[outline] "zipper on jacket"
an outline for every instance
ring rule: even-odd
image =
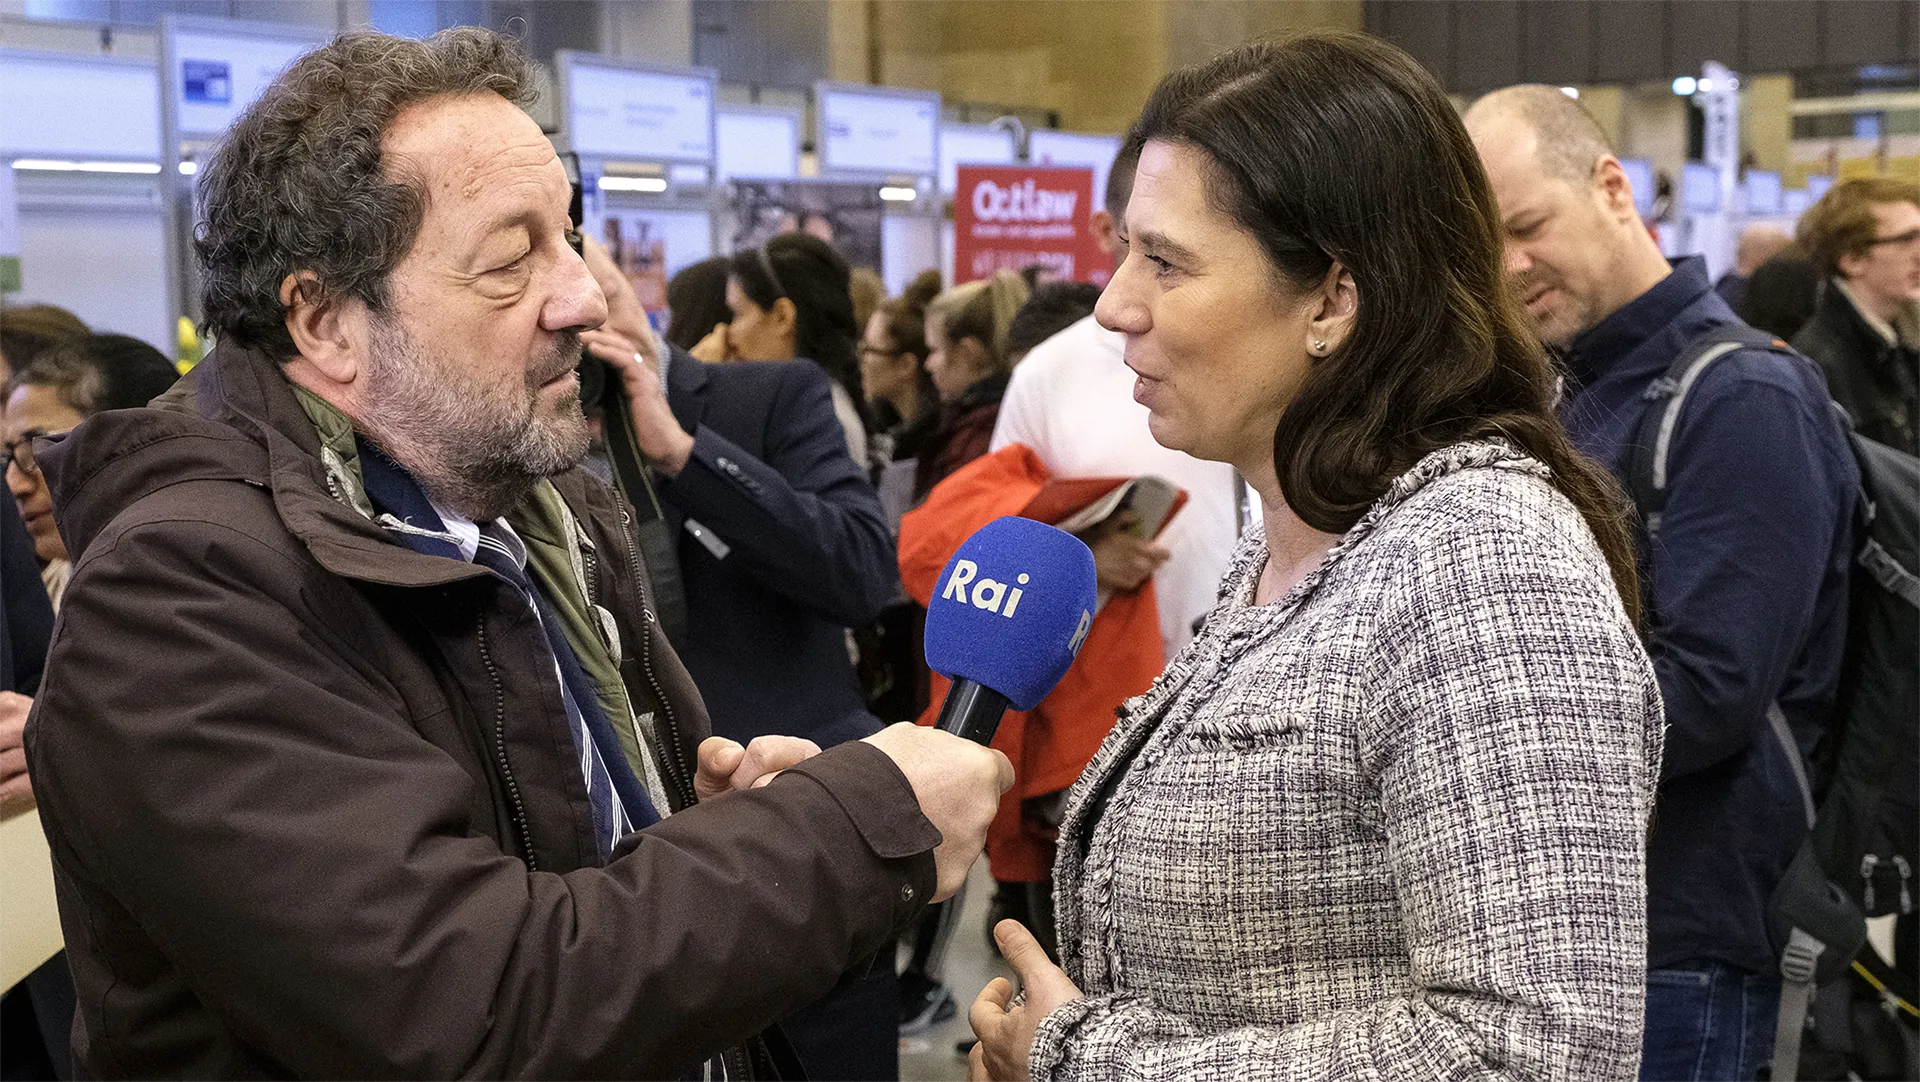
[[[529,871],[539,871],[538,860],[531,843],[530,826],[505,747],[505,691],[496,664],[491,655],[486,629],[486,619],[484,609],[478,619],[478,646],[495,693],[495,712],[493,722],[493,739],[495,759],[507,794],[524,861]]]
[[[689,768],[679,739],[680,725],[673,708],[653,668],[651,634],[644,628],[641,635],[640,656],[642,668],[660,710],[660,716],[669,726],[668,738],[659,741],[675,769],[675,782],[680,788],[683,805],[690,806],[696,802]],[[642,596],[642,614],[647,625],[657,624],[657,617],[649,601],[650,593],[645,582],[643,566],[638,555],[633,516],[625,498],[616,492],[616,505],[620,514],[621,531],[628,560],[628,570]]]

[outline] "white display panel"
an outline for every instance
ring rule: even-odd
[[[562,52],[555,57],[563,71],[565,122],[573,151],[584,156],[623,160],[694,163],[709,163],[714,155],[714,114],[715,76],[711,71],[653,69],[597,63],[587,57]]]
[[[1788,189],[1783,192],[1781,215],[1796,219],[1807,210],[1811,203],[1810,193],[1805,189]]]
[[[1782,210],[1783,193],[1781,177],[1778,172],[1758,170],[1748,170],[1745,181],[1746,211],[1749,216],[1764,217],[1779,215]]]
[[[0,153],[12,157],[37,157],[86,160],[103,159],[159,160],[161,140],[158,72],[154,64],[0,50],[0,148]]]
[[[819,83],[816,95],[820,137],[818,141],[822,175],[934,175],[938,168],[938,129],[940,102],[937,94],[902,91],[883,91]]]
[[[1807,176],[1806,189],[1811,201],[1817,202],[1830,190],[1834,182],[1833,176],[1816,174]]]
[[[1121,136],[1070,132],[1047,129],[1035,129],[1028,134],[1028,163],[1035,165],[1086,166],[1094,170],[1092,196],[1096,207],[1104,206],[1107,179],[1114,158],[1120,150],[1123,140]]]
[[[1652,220],[1656,193],[1655,174],[1650,160],[1635,158],[1623,158],[1618,160],[1629,182],[1636,210],[1643,220]]]
[[[212,136],[223,132],[297,58],[321,44],[319,38],[298,36],[275,37],[257,33],[223,32],[198,25],[174,26],[169,22],[170,37],[168,87],[175,106],[178,132],[187,136]]]
[[[892,215],[881,218],[882,279],[890,296],[897,296],[904,292],[913,279],[927,269],[938,269],[942,267],[941,236],[942,220],[925,217]]]
[[[718,179],[723,183],[737,177],[747,178],[792,179],[797,177],[800,142],[800,117],[787,111],[721,109],[716,113]]]
[[[1720,173],[1713,167],[1703,163],[1690,161],[1685,164],[1682,183],[1682,204],[1688,212],[1696,214],[1713,214],[1720,210]]]
[[[24,198],[20,212],[23,290],[9,301],[56,304],[76,314],[95,331],[129,334],[150,343],[170,358],[175,352],[175,334],[169,308],[163,219],[157,204],[147,212],[41,207]]]
[[[1017,152],[1013,135],[1009,131],[986,126],[942,125],[939,134],[939,189],[943,194],[952,195],[957,187],[957,167],[962,164],[975,165],[1008,165],[1017,163]]]

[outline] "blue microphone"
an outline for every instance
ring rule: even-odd
[[[953,680],[936,727],[982,744],[989,744],[1007,707],[1029,711],[1050,693],[1072,664],[1091,627],[1098,589],[1094,561],[1089,547],[1070,534],[1034,520],[1010,516],[991,521],[965,541],[943,569],[929,605],[924,637],[928,667]]]

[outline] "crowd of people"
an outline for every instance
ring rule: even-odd
[[[155,349],[46,306],[0,308],[8,471],[0,801],[37,804],[51,849],[67,949],[8,994],[7,1069],[79,1075],[897,1078],[897,1042],[971,1006],[973,1078],[1752,1079],[1776,1060],[1777,1019],[1799,1026],[1772,905],[1810,834],[1809,767],[1832,742],[1871,514],[1853,438],[1920,455],[1920,187],[1885,179],[1840,182],[1786,236],[1751,230],[1729,277],[1661,255],[1600,126],[1557,87],[1512,86],[1457,112],[1432,76],[1390,44],[1341,32],[1241,47],[1166,78],[1127,137],[1090,224],[1114,274],[1105,289],[1026,273],[951,284],[929,270],[892,298],[823,239],[800,231],[680,270],[652,319],[612,258],[569,220],[566,174],[527,115],[530,68],[505,38],[466,27],[422,41],[349,33],[293,64],[201,169],[198,251],[212,354],[184,376]],[[1063,524],[1091,549],[1102,599],[1067,677],[981,749],[930,727],[948,685],[921,657],[925,613],[960,542],[1003,514]],[[945,966],[968,870],[983,850],[995,883],[990,929],[1023,987],[952,988]],[[1906,841],[1894,879],[1865,868],[1866,909],[1895,916],[1895,955],[1874,980],[1911,1014],[1917,965]]]

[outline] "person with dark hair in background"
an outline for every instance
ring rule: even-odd
[[[618,370],[632,402],[635,437],[654,470],[689,604],[686,636],[679,652],[706,704],[716,734],[746,744],[778,730],[829,748],[877,733],[883,724],[867,711],[847,648],[847,629],[867,624],[899,590],[892,538],[865,470],[848,456],[833,405],[830,379],[819,365],[800,360],[710,365],[655,339],[627,282],[601,246],[588,241],[586,259],[608,300],[609,321],[580,335],[588,350]],[[865,970],[781,1023],[814,1078],[891,1079],[898,1074],[892,957],[884,950]]]
[[[1362,34],[1324,32],[1240,47],[1162,80],[1129,138],[1141,151],[1123,226],[1127,255],[1100,299],[1096,318],[1125,335],[1125,358],[1156,439],[1204,458],[1233,462],[1260,496],[1261,522],[1241,541],[1215,611],[1147,695],[1132,700],[1068,799],[1055,869],[1062,971],[1015,922],[996,929],[1025,994],[995,979],[974,1004],[974,1079],[1552,1079],[1617,1082],[1631,1077],[1639,1046],[1644,916],[1643,840],[1659,764],[1660,702],[1634,628],[1638,607],[1627,511],[1612,480],[1574,449],[1552,411],[1555,372],[1503,276],[1496,204],[1455,109],[1432,76],[1402,50]]]
[[[534,67],[507,37],[460,26],[422,40],[349,32],[293,61],[237,119],[199,175],[196,248],[213,353],[153,408],[103,412],[36,450],[76,566],[26,736],[80,1005],[73,1031],[77,1074],[90,1077],[768,1077],[794,1065],[769,1025],[818,998],[963,880],[1012,770],[1003,757],[953,736],[900,725],[825,751],[796,737],[712,738],[702,698],[660,627],[625,501],[578,468],[590,446],[576,372],[582,336],[609,318],[605,297],[577,250],[566,169],[526,108],[538,93]],[[702,462],[749,502],[762,477]],[[636,411],[660,388],[625,379]]]
[[[1798,356],[1732,342],[1689,380],[1676,425],[1659,433],[1667,447],[1666,502],[1655,533],[1636,517],[1649,617],[1641,633],[1656,670],[1667,723],[1655,818],[1646,844],[1647,936],[1642,1079],[1749,1079],[1772,1054],[1783,947],[1769,933],[1767,904],[1807,834],[1812,795],[1799,781],[1837,695],[1859,474],[1817,366]],[[1668,262],[1638,220],[1630,183],[1596,121],[1555,86],[1499,89],[1475,102],[1464,115],[1499,204],[1508,268],[1540,338],[1565,359],[1565,390],[1556,408],[1576,446],[1630,484],[1637,430],[1676,362],[1745,329],[1713,289],[1701,256]]]
[[[1009,323],[1007,349],[1010,369],[1017,369],[1031,351],[1066,328],[1091,315],[1101,291],[1100,287],[1085,282],[1053,281],[1035,287]]]
[[[1834,399],[1848,410],[1857,433],[1911,454],[1920,454],[1920,184],[1883,177],[1841,180],[1799,220],[1800,241],[1825,279],[1809,322],[1792,339],[1793,346],[1821,364]]]
[[[54,614],[46,592],[41,588],[34,546],[15,507],[0,500],[0,818],[24,813],[34,799],[21,736],[42,676]],[[71,1078],[70,1038],[75,992],[64,952],[57,952],[0,996],[0,1074],[9,1079]],[[7,358],[0,350],[0,364]]]
[[[848,263],[826,242],[806,232],[779,234],[761,247],[735,253],[729,260],[725,296],[730,315],[727,323],[716,326],[688,352],[705,363],[802,359],[815,363],[831,376],[833,400],[850,456],[865,469],[867,462],[867,426],[857,347],[862,329],[854,322]]]
[[[938,270],[927,270],[916,277],[901,296],[883,301],[866,323],[860,349],[862,382],[874,422],[873,451],[875,470],[883,475],[881,484],[883,503],[887,502],[886,465],[916,460],[937,419],[939,393],[925,365],[928,352],[925,329],[925,309],[941,293],[942,281]],[[906,509],[908,492],[901,493],[902,500],[889,507],[890,522],[897,527],[899,515]]]
[[[1813,313],[1820,290],[1822,276],[1800,245],[1796,243],[1778,253],[1755,270],[1735,310],[1739,319],[1784,341],[1791,341],[1805,325]]]
[[[32,537],[47,594],[58,610],[71,572],[67,550],[56,526],[50,493],[34,462],[33,439],[66,433],[90,416],[105,410],[138,408],[165,393],[180,376],[166,356],[139,339],[117,334],[92,334],[55,345],[13,372],[7,384],[7,400],[3,428],[9,459],[6,465],[7,485]]]
[[[690,352],[705,338],[727,324],[731,316],[727,303],[727,282],[730,263],[725,257],[713,257],[685,266],[671,278],[667,286],[668,324],[663,336],[670,345]]]
[[[90,331],[86,324],[70,312],[53,305],[36,304],[9,306],[0,304],[0,356],[9,367],[0,374],[0,381],[9,378],[11,370],[25,365],[47,349],[59,343],[85,337]]]
[[[1006,336],[1014,315],[1029,296],[1024,282],[1012,271],[1000,271],[991,277],[949,288],[928,304],[925,317],[926,366],[940,400],[939,415],[918,456],[912,500],[917,505],[940,480],[987,452],[991,433],[1012,368]]]

